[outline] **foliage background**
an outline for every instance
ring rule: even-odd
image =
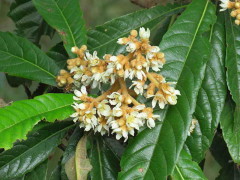
[[[81,7],[83,11],[85,20],[88,27],[89,28],[102,24],[108,20],[134,11],[141,8],[131,3],[129,0],[81,0]],[[16,87],[11,87],[8,83],[6,78],[4,74],[0,72],[0,100],[2,100],[7,103],[14,101],[28,98],[23,85]],[[14,23],[7,16],[9,9],[12,0],[0,0],[0,31],[14,31],[15,29]],[[211,180],[216,178],[218,176],[218,172],[221,167],[215,160],[209,151],[207,154],[204,170],[206,177]],[[56,33],[52,40],[46,36],[41,37],[41,49],[45,51],[49,49],[55,44],[61,40]],[[33,91],[37,88],[37,83],[33,82],[30,87],[30,90]],[[56,161],[58,157],[53,157],[52,165],[54,165],[54,160]],[[0,101],[0,106],[1,104],[2,101]],[[58,156],[58,154],[55,155]]]

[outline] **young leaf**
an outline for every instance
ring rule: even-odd
[[[70,160],[70,158],[74,156],[77,144],[82,136],[83,136],[83,132],[79,127],[78,125],[75,129],[68,142],[68,144],[65,151],[64,152],[63,157],[61,163],[61,180],[68,180],[65,170],[65,168],[64,168],[66,163]]]
[[[119,175],[119,179],[166,179],[167,176],[171,174],[173,170],[181,150],[186,139],[189,128],[195,108],[198,91],[201,85],[207,61],[210,54],[210,43],[203,33],[209,30],[209,26],[215,22],[215,9],[209,0],[194,0],[172,26],[164,36],[160,46],[161,50],[165,53],[166,63],[161,71],[168,81],[178,82],[176,88],[180,90],[181,94],[176,105],[168,107],[165,112],[166,115],[162,117],[163,119],[163,123],[157,123],[155,128],[151,129],[146,128],[141,132],[131,141],[122,158],[121,163],[122,172]]]
[[[198,96],[197,100],[197,104],[194,115],[194,118],[197,119],[198,123],[193,133],[187,139],[186,143],[194,161],[200,162],[205,156],[205,154],[211,143],[220,120],[220,115],[225,102],[226,95],[225,70],[224,64],[225,56],[225,36],[224,17],[224,13],[219,13],[217,21],[210,31],[210,36],[209,41],[211,41],[212,48],[210,57],[206,67],[205,76],[200,90]]]
[[[221,114],[221,118],[220,123],[222,130],[223,136],[228,148],[230,154],[234,162],[240,164],[240,131],[239,127],[240,121],[240,117],[239,106],[234,107],[233,103],[229,100],[228,100],[225,105],[223,110]]]
[[[41,120],[44,119],[48,121],[52,122],[57,119],[62,120],[68,118],[71,113],[73,112],[73,108],[70,106],[73,102],[72,95],[68,94],[47,94],[45,95],[39,96],[31,100],[16,101],[10,106],[5,107],[0,109],[0,117],[1,121],[0,126],[0,137],[4,137],[4,140],[0,140],[0,147],[8,149],[11,148],[13,143],[18,139],[25,139],[26,135],[33,127],[36,124]]]
[[[173,14],[181,12],[186,6],[167,5],[169,6],[157,6],[153,8],[149,9],[142,10],[120,17],[110,21],[104,24],[93,29],[88,31],[88,48],[92,51],[97,51],[99,56],[102,56],[106,54],[117,54],[123,52],[124,47],[116,43],[118,39],[122,37],[127,36],[132,29],[138,29],[141,27],[150,28],[151,31],[155,27],[160,23],[165,20],[165,18],[170,16]]]
[[[33,2],[35,6],[39,12],[47,22],[50,25],[58,32],[62,39],[64,43],[64,46],[69,55],[69,56],[74,57],[75,55],[71,52],[71,48],[74,46],[78,46],[79,47],[84,44],[86,44],[86,31],[83,18],[82,15],[79,4],[79,0],[33,0]]]
[[[20,177],[34,169],[37,165],[43,162],[50,154],[55,147],[59,144],[61,139],[62,139],[69,128],[73,127],[75,125],[71,122],[59,122],[52,124],[30,134],[27,140],[22,142],[17,142],[13,148],[0,154],[0,179],[11,179],[15,178]]]
[[[87,179],[87,176],[92,167],[88,158],[87,157],[87,151],[86,146],[87,140],[87,136],[83,136],[78,143],[76,148],[75,155],[70,158],[65,165],[65,170],[67,174],[69,180],[83,180]]]
[[[93,140],[90,154],[91,163],[93,167],[91,171],[90,176],[92,180],[103,180],[107,179],[112,180],[117,179],[118,172],[120,171],[119,162],[120,158],[119,160],[118,158],[111,149],[107,146],[102,137],[95,137],[97,138],[93,138]]]
[[[51,59],[44,53],[38,48],[27,40],[23,38],[14,35],[10,33],[0,32],[0,71],[8,73],[13,76],[17,76],[33,80],[47,84],[52,85],[56,85],[55,79],[55,75],[57,74],[60,69],[59,68],[52,59]]]
[[[232,20],[231,16],[229,16],[229,12],[225,12],[226,36],[226,40],[227,44],[226,51],[226,60],[225,60],[227,71],[227,84],[229,88],[231,94],[234,101],[237,105],[240,105],[240,63],[239,65],[240,57],[240,50],[239,52],[240,44],[240,39],[239,41],[240,36],[239,31],[240,33],[240,27],[235,24]]]
[[[17,28],[17,34],[28,39],[32,42],[36,44],[39,44],[40,39],[42,35],[46,35],[53,36],[54,32],[54,31],[43,19],[37,11],[31,0],[18,0],[14,2],[13,2],[10,8],[9,17],[14,21]]]
[[[175,167],[174,171],[172,175],[174,180],[183,180],[190,179],[199,180],[207,180],[207,179],[204,175],[201,169],[196,162],[192,161],[192,159],[190,155],[183,149],[180,154],[178,161]]]

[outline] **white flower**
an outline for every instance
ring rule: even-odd
[[[109,103],[112,105],[115,105],[119,107],[121,106],[123,100],[123,96],[119,93],[117,92],[113,92],[113,93],[107,96],[110,100],[109,99]]]
[[[221,2],[220,7],[221,7],[220,11],[226,11],[224,10],[228,9],[229,0],[221,0]]]
[[[161,61],[155,60],[156,61],[151,61],[150,66],[155,72],[156,72],[160,71],[161,70],[159,69],[163,67],[163,63]]]
[[[119,38],[117,42],[117,43],[121,45],[125,44],[123,40],[123,38]]]
[[[139,130],[139,127],[143,126],[143,119],[139,117],[139,113],[137,111],[133,111],[132,113],[126,115],[126,125],[129,127]]]
[[[154,127],[155,127],[155,122],[153,118],[149,118],[147,121],[147,125],[150,129]]]
[[[157,46],[151,46],[150,50],[151,51],[147,52],[146,57],[147,60],[151,60],[155,55],[156,53],[160,51],[160,48]]]
[[[86,111],[83,117],[81,117],[83,118],[79,120],[81,121],[80,127],[85,127],[85,131],[89,131],[90,129],[95,127],[98,123],[98,120],[96,116],[96,108],[92,108],[91,110]]]
[[[127,44],[126,51],[132,53],[136,50],[136,44],[133,42],[128,42]]]
[[[154,94],[154,97],[152,101],[152,107],[154,108],[156,105],[158,101],[158,104],[160,108],[160,109],[164,109],[165,105],[167,104],[167,100],[165,98],[163,94],[159,93],[158,92],[155,96]]]
[[[73,79],[74,78],[76,80],[80,80],[84,72],[84,66],[79,66],[81,67],[73,67],[70,71],[70,73],[74,73]]]
[[[81,79],[81,83],[85,86],[87,86],[91,83],[92,79],[91,76],[85,75],[83,75]]]
[[[135,90],[136,94],[141,94],[142,95],[144,90],[144,86],[142,82],[140,81],[132,81],[133,83],[129,88],[135,87],[134,88],[134,92]]]
[[[128,138],[128,134],[130,134],[134,136],[134,129],[132,129],[128,131],[124,128],[120,128],[122,127],[118,128],[117,128],[112,131],[112,133],[116,133],[116,139],[118,140],[123,137],[125,139],[124,142],[126,142]]]
[[[119,117],[122,116],[123,112],[122,113],[122,109],[117,106],[118,107],[114,107],[112,111],[112,115],[115,117]]]
[[[146,31],[144,27],[141,27],[139,31],[139,34],[140,38],[145,39],[149,39],[150,35],[150,31],[148,27]]]
[[[112,63],[110,63],[109,68],[111,66],[117,69],[118,70],[122,69],[122,65],[119,63],[118,58],[117,56],[112,56],[111,55],[110,60]]]
[[[106,121],[103,117],[99,117],[98,120],[98,125],[95,127],[94,132],[100,132],[101,134],[102,135],[103,135],[109,132],[109,127],[106,123]]]
[[[100,102],[97,107],[97,111],[99,116],[103,115],[104,116],[109,116],[111,113],[111,108],[107,103],[109,102],[107,100],[103,100],[102,102],[101,100],[101,104]]]
[[[192,119],[191,125],[190,125],[188,133],[188,135],[189,137],[195,128],[198,121],[196,119]]]
[[[91,61],[90,62],[90,66],[94,66],[98,65],[100,61],[97,55],[97,53],[95,50],[93,53],[93,55],[92,55],[88,52],[85,53],[85,60]]]
[[[141,70],[131,69],[129,71],[129,79],[133,79],[135,77],[140,80],[144,80],[142,79],[147,76],[146,75],[144,72],[144,71]]]
[[[81,97],[89,95],[88,94],[86,90],[86,88],[87,87],[83,86],[81,87],[81,91],[77,90],[74,90],[75,97],[74,95],[73,98],[75,100],[81,100]]]

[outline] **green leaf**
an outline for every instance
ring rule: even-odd
[[[33,0],[33,2],[38,11],[43,17],[47,22],[50,25],[58,32],[62,39],[64,43],[65,48],[69,55],[69,56],[74,57],[75,55],[71,52],[71,48],[74,46],[78,46],[79,47],[84,44],[86,44],[86,31],[83,18],[82,15],[79,4],[79,0]]]
[[[13,76],[17,76],[33,80],[47,84],[52,85],[56,85],[55,76],[59,71],[59,67],[55,64],[53,60],[51,59],[37,47],[25,39],[14,35],[10,33],[0,32],[0,71],[8,73]]]
[[[92,180],[103,180],[110,179],[112,180],[117,179],[118,172],[120,171],[119,162],[120,160],[115,154],[107,145],[105,141],[104,141],[102,137],[94,137],[93,140],[90,154],[91,163],[93,167],[91,171],[90,176]]]
[[[186,6],[167,5],[169,6],[157,6],[153,8],[139,11],[117,18],[106,23],[100,26],[98,26],[94,29],[88,31],[88,48],[92,51],[97,51],[99,56],[102,56],[106,54],[118,54],[124,52],[124,46],[119,45],[116,43],[119,38],[129,35],[129,32],[133,29],[138,29],[141,27],[150,28],[150,30],[154,29],[158,24],[165,22],[165,18],[177,13],[181,12]]]
[[[47,158],[57,145],[59,145],[61,140],[69,129],[75,125],[71,122],[57,122],[41,129],[29,135],[27,140],[22,142],[17,142],[13,148],[0,154],[0,179],[9,180],[15,178],[20,177],[34,169],[37,165],[41,163]]]
[[[224,19],[224,15],[222,12],[218,17],[216,24],[212,28],[210,34],[210,39],[212,47],[211,54],[206,68],[205,75],[201,88],[199,92],[197,100],[197,104],[194,115],[194,118],[198,120],[198,124],[196,128],[192,134],[187,139],[186,143],[194,161],[200,162],[205,156],[205,154],[211,143],[220,120],[220,115],[225,102],[227,88],[226,87],[224,62],[225,58],[225,34]]]
[[[17,29],[16,31],[18,35],[24,37],[28,39],[32,42],[36,44],[39,44],[40,39],[42,35],[48,35],[52,37],[54,33],[54,31],[43,19],[38,13],[36,9],[31,0],[16,0],[18,1],[13,2],[10,8],[9,16],[15,23]]]
[[[207,180],[207,179],[204,175],[201,169],[196,162],[192,161],[192,159],[190,155],[183,149],[180,154],[179,158],[174,170],[173,175],[172,175],[174,180],[187,180],[185,179],[193,180],[191,179],[198,180]]]
[[[54,60],[56,64],[57,64],[59,68],[64,69],[67,63],[68,56],[66,50],[64,48],[62,43],[59,43],[56,45],[47,52],[47,55]]]
[[[69,160],[70,158],[74,156],[76,149],[77,144],[82,136],[83,136],[83,132],[79,127],[78,125],[75,129],[68,142],[68,144],[65,151],[64,152],[63,157],[61,163],[61,180],[68,180],[65,170],[65,165]]]
[[[4,141],[0,141],[0,147],[8,149],[12,147],[13,142],[14,142],[18,139],[24,139],[26,135],[33,127],[36,124],[41,120],[44,119],[51,122],[55,121],[56,119],[61,120],[67,119],[72,112],[73,114],[73,108],[70,106],[73,102],[72,95],[68,94],[47,94],[45,95],[39,96],[31,100],[16,101],[10,106],[5,107],[0,109],[0,137],[4,137]]]
[[[240,39],[239,41],[240,36],[239,31],[240,33],[240,27],[235,24],[234,23],[231,17],[228,12],[225,13],[226,35],[226,40],[227,44],[226,51],[226,60],[225,60],[227,71],[227,84],[231,94],[234,101],[237,105],[240,105],[240,67],[239,63],[240,59],[240,50],[239,52],[240,44]]]
[[[24,180],[47,180],[47,176],[48,164],[48,160],[45,160],[44,162],[39,165],[32,171],[28,173],[24,176]]]
[[[234,162],[240,164],[240,127],[239,129],[240,121],[240,117],[239,106],[236,106],[236,108],[230,100],[228,100],[225,105],[221,115],[220,123],[222,130],[223,136],[228,148],[230,154]]]
[[[160,46],[161,50],[165,53],[166,63],[161,71],[168,81],[178,82],[176,88],[180,90],[181,94],[178,99],[178,103],[174,106],[170,106],[163,112],[165,113],[162,117],[164,123],[157,123],[155,128],[151,129],[146,128],[141,132],[131,141],[122,158],[121,163],[122,172],[119,175],[119,179],[166,179],[167,176],[171,174],[174,169],[176,162],[185,142],[195,108],[198,91],[201,85],[205,70],[206,64],[210,54],[210,43],[203,33],[209,30],[209,26],[215,22],[215,9],[209,0],[194,0],[172,26],[164,36]]]

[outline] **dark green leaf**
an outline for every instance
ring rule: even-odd
[[[17,76],[33,80],[47,84],[52,85],[56,85],[55,76],[58,72],[59,68],[52,59],[51,59],[44,53],[34,45],[25,39],[14,35],[10,33],[0,32],[0,71],[8,73],[13,76]]]
[[[174,180],[188,180],[186,179],[193,180],[207,180],[207,179],[204,175],[201,169],[196,162],[192,161],[192,159],[190,155],[183,149],[180,154],[179,158],[174,170],[173,175],[172,175]]]
[[[150,30],[154,29],[159,23],[165,22],[165,18],[171,16],[171,15],[182,11],[186,6],[167,5],[169,6],[157,6],[153,8],[139,11],[123,16],[110,21],[100,26],[98,26],[94,29],[88,31],[88,48],[92,51],[97,51],[100,57],[106,54],[118,54],[123,52],[124,46],[119,45],[116,43],[118,39],[122,37],[127,36],[132,29],[138,29],[141,27],[150,28]]]
[[[50,49],[47,53],[48,56],[53,59],[58,66],[58,67],[62,69],[65,68],[68,57],[66,50],[64,48],[62,43],[58,43],[57,45]]]
[[[28,39],[32,42],[39,45],[39,41],[42,35],[49,35],[50,37],[53,35],[54,31],[43,19],[38,13],[31,0],[17,0],[11,5],[9,14],[10,18],[14,21],[17,28],[17,34]]]
[[[90,174],[92,180],[103,180],[110,179],[112,180],[117,179],[118,172],[120,171],[119,163],[119,159],[118,158],[106,144],[103,140],[102,137],[94,137],[93,140],[91,150],[91,156],[90,154],[91,163],[93,167]]]
[[[0,179],[9,180],[14,179],[12,178],[20,177],[34,169],[35,167],[46,159],[52,151],[60,142],[60,141],[64,136],[66,132],[70,128],[75,125],[70,122],[57,122],[41,129],[29,135],[27,140],[22,142],[17,142],[13,148],[0,154]]]
[[[74,110],[71,106],[73,102],[72,95],[70,94],[44,94],[46,95],[39,96],[31,100],[26,100],[14,102],[11,106],[9,106],[0,109],[0,137],[4,137],[4,140],[0,140],[0,147],[5,149],[11,148],[12,144],[18,139],[25,139],[26,135],[33,127],[36,124],[41,120],[44,119],[51,122],[55,121],[56,119],[63,120],[69,117]]]
[[[203,33],[209,30],[210,25],[215,22],[215,7],[207,0],[194,0],[172,26],[164,36],[160,46],[161,50],[165,53],[166,63],[161,71],[168,81],[178,82],[176,88],[180,90],[181,94],[178,99],[178,103],[174,106],[169,106],[165,112],[166,115],[162,117],[164,123],[157,123],[155,128],[151,129],[146,128],[135,137],[126,150],[122,158],[121,163],[122,172],[120,174],[120,179],[164,179],[171,174],[173,170],[186,138],[195,108],[198,91],[201,85],[205,70],[207,60],[209,59],[210,51],[210,43]]]
[[[226,50],[226,60],[225,60],[227,71],[227,82],[232,98],[237,105],[240,105],[240,67],[239,63],[240,59],[240,36],[239,31],[240,33],[240,27],[235,24],[229,15],[229,11],[225,13],[226,35],[226,41],[227,45]]]
[[[205,154],[211,143],[220,120],[220,115],[225,102],[226,94],[225,71],[224,63],[225,57],[225,37],[224,18],[224,14],[220,13],[218,17],[216,24],[212,28],[210,34],[210,39],[212,46],[211,54],[206,68],[205,75],[201,88],[199,92],[197,100],[197,104],[194,115],[198,122],[196,128],[192,134],[187,139],[186,144],[191,153],[193,160],[199,162],[204,158]]]
[[[82,17],[82,13],[80,9],[79,0],[33,0],[33,2],[35,6],[39,12],[48,23],[50,25],[58,32],[62,39],[64,43],[65,48],[69,55],[73,57],[74,56],[72,52],[71,53],[71,49],[74,45],[79,47],[84,44],[86,44],[86,31],[83,18]]]
[[[240,127],[239,129],[240,121],[240,117],[239,106],[234,107],[233,103],[229,100],[226,103],[222,112],[220,122],[224,139],[226,143],[230,154],[235,163],[236,163],[240,164]]]
[[[45,160],[44,162],[37,166],[34,170],[29,173],[25,175],[24,180],[47,180],[47,176],[48,164],[48,160]]]

